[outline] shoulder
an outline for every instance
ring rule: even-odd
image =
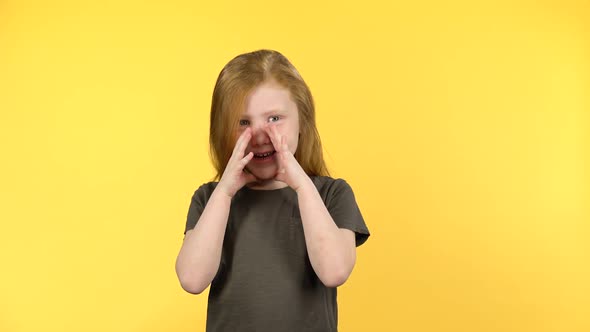
[[[193,200],[201,202],[206,202],[212,194],[218,183],[219,182],[208,182],[201,185],[194,191],[193,196]]]
[[[340,178],[336,179],[324,176],[311,177],[314,183],[317,187],[318,191],[324,202],[328,211],[336,224],[340,228],[345,228],[353,231],[356,235],[356,246],[363,244],[370,235],[352,189],[346,180]]]
[[[205,183],[202,183],[204,184],[200,185],[196,191],[196,192],[200,191],[207,192],[212,192],[216,187],[218,183],[219,182],[209,182]]]
[[[327,176],[311,176],[312,180],[316,187],[320,193],[331,194],[344,190],[346,191],[350,190],[351,192],[352,190],[351,186],[347,182],[347,181],[341,178],[334,178]]]
[[[345,179],[339,178],[334,178],[327,176],[312,176],[311,178],[324,202],[327,205],[331,204],[333,200],[340,200],[344,198],[350,199],[354,199],[353,191],[351,187]]]

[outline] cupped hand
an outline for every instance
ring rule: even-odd
[[[276,126],[271,124],[264,128],[265,129],[270,138],[276,152],[278,166],[278,170],[275,179],[285,183],[296,191],[306,182],[309,178],[290,150],[289,149],[286,136],[280,134]]]
[[[250,128],[246,128],[239,137],[235,145],[234,149],[221,178],[216,188],[229,196],[229,197],[233,197],[238,190],[242,188],[245,184],[256,181],[255,176],[245,171],[245,167],[253,157],[253,153],[251,152],[244,156],[246,148],[252,136]]]

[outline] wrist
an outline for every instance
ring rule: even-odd
[[[295,190],[298,195],[307,193],[308,192],[317,190],[313,182],[310,177],[306,176],[304,180]]]
[[[214,190],[211,195],[211,199],[227,201],[231,202],[231,200],[233,197],[233,195],[230,195],[223,187],[218,184],[216,188]]]

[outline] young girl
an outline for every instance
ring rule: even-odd
[[[355,200],[351,187],[343,180],[329,177],[323,158],[320,140],[316,127],[313,99],[309,89],[293,65],[279,51],[261,50],[237,56],[224,67],[217,80],[213,94],[210,123],[210,141],[211,155],[219,181],[204,184],[195,191],[189,207],[184,240],[176,262],[176,271],[182,287],[188,292],[198,295],[211,285],[208,301],[207,331],[290,331],[337,331],[337,287],[348,279],[356,260],[355,248],[367,240],[369,233]]]

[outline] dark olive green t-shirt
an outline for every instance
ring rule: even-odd
[[[244,186],[233,196],[223,245],[220,267],[210,287],[207,316],[207,332],[237,332],[242,331],[271,332],[302,332],[306,331],[328,332],[337,331],[337,289],[324,286],[315,273],[308,258],[296,192],[289,187],[273,190],[254,190]],[[349,229],[355,232],[357,246],[363,244],[369,236],[369,232],[355,200],[351,187],[342,179],[314,176],[313,181],[335,223],[341,228]],[[208,200],[218,182],[210,182],[197,189],[192,197],[186,224],[185,232],[194,228]]]

